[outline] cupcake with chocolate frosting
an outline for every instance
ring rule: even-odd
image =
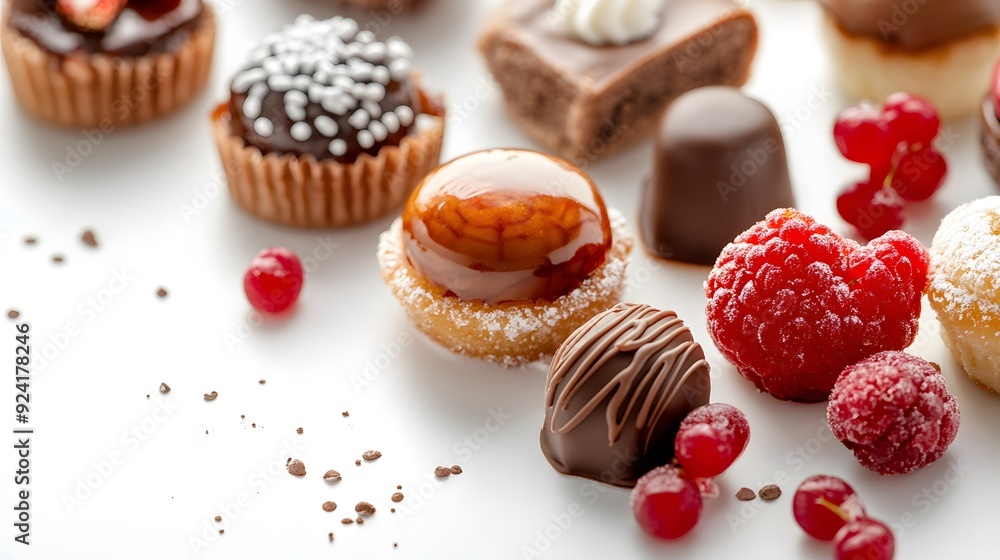
[[[382,42],[351,19],[338,17],[320,22],[305,14],[279,31],[266,36],[231,82],[230,97],[213,115],[214,132],[234,201],[251,213],[274,222],[301,227],[344,227],[374,219],[400,206],[420,178],[437,165],[443,139],[444,113],[440,101],[421,90],[412,74],[412,49],[397,36]]]
[[[71,127],[99,127],[104,130],[141,123],[169,113],[191,101],[204,88],[210,71],[216,31],[215,17],[210,7],[199,0],[7,0],[4,4],[1,43],[17,100],[26,112],[47,121]]]

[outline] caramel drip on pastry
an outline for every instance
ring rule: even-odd
[[[546,407],[554,407],[549,427],[553,433],[563,435],[573,430],[590,415],[598,411],[602,403],[607,401],[604,413],[607,420],[609,445],[613,445],[621,435],[626,422],[634,420],[637,430],[646,430],[644,445],[648,447],[655,427],[674,399],[681,395],[686,381],[700,369],[709,367],[699,344],[686,334],[691,333],[674,312],[658,310],[647,305],[622,303],[613,308],[612,312],[596,316],[575,332],[561,347],[553,359],[546,385]],[[559,413],[566,410],[576,394],[603,365],[615,356],[624,353],[633,353],[631,361],[570,418],[559,424]]]

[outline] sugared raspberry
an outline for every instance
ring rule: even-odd
[[[835,384],[828,406],[828,418],[834,435],[852,451],[863,466],[881,474],[903,474],[923,467],[939,459],[956,436],[961,418],[955,398],[947,389],[944,377],[931,363],[899,351],[887,351],[872,356],[845,369]]]
[[[879,351],[905,349],[916,335],[923,291],[927,282],[929,257],[926,249],[909,234],[893,230],[864,246],[844,238],[795,209],[777,209],[741,235],[722,252],[706,283],[708,328],[717,346],[747,380],[779,399],[807,402],[825,401],[843,368]]]

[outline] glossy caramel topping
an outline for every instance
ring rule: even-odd
[[[403,241],[410,264],[427,278],[461,299],[492,303],[558,298],[574,289],[604,262],[612,241],[609,217],[604,202],[592,181],[581,171],[563,160],[536,152],[517,150],[491,150],[467,155],[444,165],[427,176],[410,198],[403,213]]]
[[[840,26],[851,33],[868,36],[906,49],[915,50],[933,47],[957,38],[1000,24],[1000,3],[996,0],[913,0],[906,2],[895,0],[819,0],[827,12],[832,15]]]
[[[57,11],[55,0],[11,0],[9,8],[10,26],[22,35],[35,41],[41,48],[58,55],[103,53],[112,55],[139,56],[157,52],[169,52],[181,45],[201,20],[204,11],[202,0],[131,0],[109,27],[99,32],[80,30]]]

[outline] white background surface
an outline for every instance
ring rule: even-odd
[[[926,310],[914,353],[941,363],[963,411],[961,431],[944,459],[914,474],[888,478],[866,471],[827,431],[824,405],[788,404],[758,393],[721,358],[705,332],[702,284],[708,268],[652,262],[637,249],[629,298],[678,311],[702,342],[713,366],[713,400],[737,404],[751,420],[752,438],[745,455],[720,479],[723,496],[707,501],[698,527],[681,542],[658,543],[642,535],[628,509],[628,493],[557,475],[538,450],[544,366],[513,371],[450,356],[415,338],[414,330],[380,281],[374,254],[377,238],[392,218],[348,231],[308,233],[271,226],[240,212],[217,186],[220,168],[206,121],[247,46],[304,10],[326,17],[338,10],[318,2],[231,1],[221,23],[212,90],[175,118],[107,136],[60,182],[51,166],[85,138],[80,132],[49,128],[18,114],[8,82],[0,87],[2,178],[0,189],[0,311],[16,306],[33,326],[35,353],[74,322],[80,330],[33,379],[32,523],[31,548],[13,544],[13,435],[3,436],[0,457],[0,558],[51,559],[74,558],[523,558],[530,549],[544,558],[725,558],[832,558],[832,550],[803,536],[790,514],[791,494],[802,479],[817,472],[844,476],[860,492],[872,515],[896,525],[899,558],[996,558],[995,466],[1000,459],[995,433],[1000,405],[969,382],[943,348],[932,312]],[[829,133],[835,111],[845,104],[832,87],[817,36],[819,9],[809,1],[753,1],[763,40],[748,91],[767,103],[783,123],[800,208],[844,231],[833,205],[835,191],[865,172],[839,158]],[[445,91],[453,105],[445,157],[492,146],[533,146],[505,117],[471,44],[492,2],[438,0],[426,10],[387,21],[387,30],[412,42],[428,86]],[[308,277],[298,308],[288,319],[240,330],[252,314],[240,287],[245,265],[263,246],[286,245],[306,258],[319,246],[318,238],[340,245]],[[948,123],[956,139],[946,154],[953,169],[944,189],[930,204],[909,208],[907,228],[928,244],[940,218],[958,203],[995,192],[979,159],[976,122]],[[643,144],[590,167],[609,203],[634,218],[641,181],[650,167],[651,146]],[[731,497],[741,485],[757,489],[776,479],[787,493],[777,502],[741,504]],[[86,312],[88,298],[98,298],[122,268],[132,279],[97,312]],[[0,425],[13,428],[13,375],[0,381]],[[0,318],[0,358],[13,362],[14,322]],[[379,509],[363,526],[339,524],[364,499]],[[101,485],[71,511],[64,503],[88,477]],[[431,476],[435,465],[460,463],[466,474],[437,482]],[[297,480],[282,470],[288,456],[302,458],[310,474]],[[357,468],[352,463],[365,449],[380,449],[384,458]],[[89,249],[77,240],[87,226],[97,231],[102,247]],[[95,467],[117,452],[122,463],[105,477]],[[399,483],[408,499],[391,515],[389,498]],[[330,467],[344,474],[343,482],[329,486],[319,478]],[[399,338],[410,341],[392,360],[380,355]],[[368,362],[380,368],[368,384],[357,386]],[[211,518],[231,507],[222,537]],[[333,514],[320,510],[326,499],[340,504]],[[161,381],[174,388],[166,398],[156,391]],[[202,394],[214,390],[221,396],[214,402],[203,402]],[[24,235],[38,235],[37,247],[23,245]],[[154,296],[161,284],[171,292],[165,301]],[[496,412],[506,417],[501,427],[488,420]],[[50,262],[55,252],[67,256],[62,266]],[[145,441],[122,436],[136,427]],[[241,493],[250,499],[232,515]],[[580,515],[560,529],[571,509]],[[254,474],[271,466],[274,477]]]

